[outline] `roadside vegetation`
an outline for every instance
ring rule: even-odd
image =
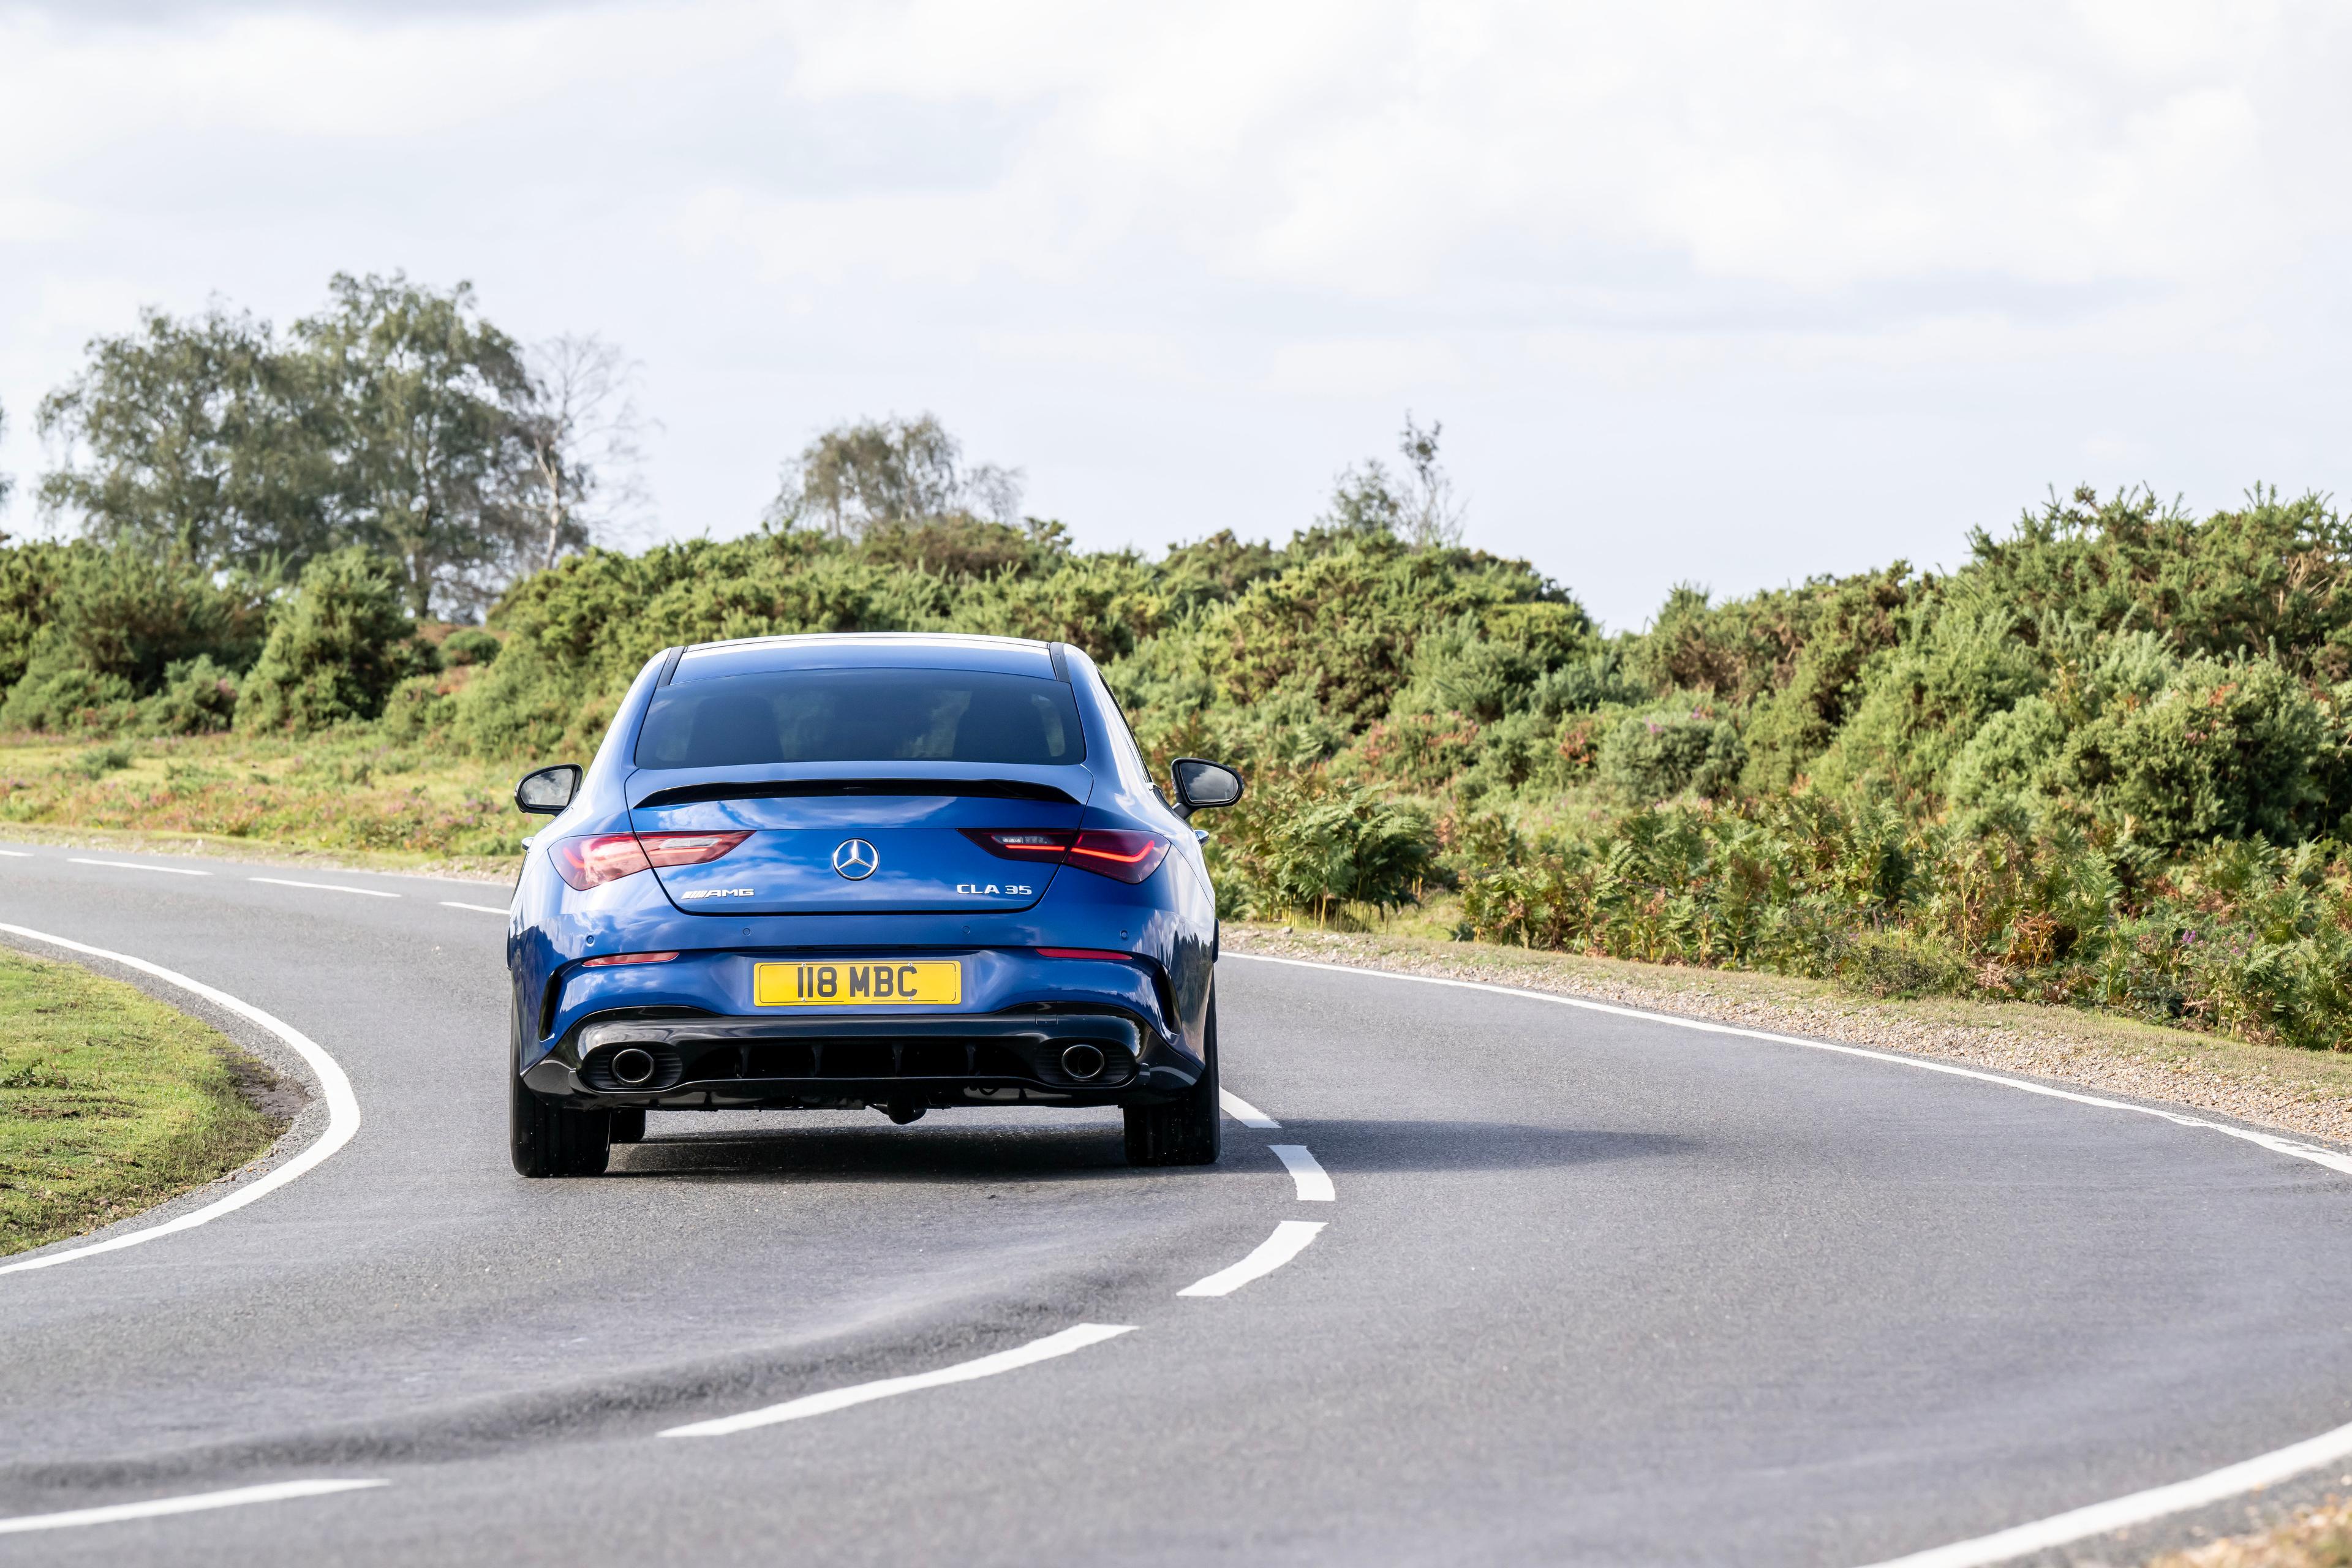
[[[89,1231],[225,1175],[265,1152],[287,1125],[247,1096],[275,1082],[267,1069],[212,1028],[123,984],[75,967],[0,950],[0,1254],[17,1252]]]
[[[2154,1559],[2148,1568],[2352,1568],[2352,1506],[2332,1500],[2319,1507],[2300,1510],[2294,1520],[2266,1531]]]
[[[842,425],[799,451],[755,531],[625,550],[626,381],[610,350],[524,350],[481,320],[467,294],[340,279],[326,310],[284,334],[221,310],[94,343],[88,371],[37,415],[63,457],[37,494],[76,537],[0,548],[0,825],[187,833],[339,852],[494,860],[520,846],[505,790],[523,764],[585,757],[643,660],[668,643],[771,633],[913,629],[1066,638],[1100,660],[1154,761],[1202,753],[1243,766],[1251,795],[1216,820],[1213,849],[1226,915],[1404,931],[1660,963],[1779,972],[1880,996],[2019,999],[2082,1006],[2252,1042],[2343,1051],[2352,1031],[2352,527],[2323,500],[2257,490],[2233,510],[2191,517],[2143,492],[2070,494],[1978,535],[1955,572],[1885,568],[1722,601],[1678,587],[1644,631],[1610,634],[1530,565],[1466,547],[1434,426],[1407,422],[1394,458],[1342,472],[1325,512],[1277,544],[1214,531],[1159,553],[1078,551],[1060,523],[1023,514],[1018,472],[975,462],[929,416]]]

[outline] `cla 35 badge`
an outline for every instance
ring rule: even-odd
[[[854,838],[842,842],[832,856],[832,868],[845,879],[861,880],[870,877],[878,867],[878,855],[871,844],[862,839]]]

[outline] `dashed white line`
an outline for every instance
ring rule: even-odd
[[[31,852],[0,848],[0,857],[16,858],[34,858]]]
[[[1245,1126],[1256,1129],[1278,1129],[1282,1124],[1229,1090],[1221,1088],[1219,1093],[1220,1102],[1223,1110]]]
[[[330,1113],[326,1131],[294,1158],[226,1196],[162,1224],[101,1241],[50,1252],[0,1266],[0,1275],[48,1268],[69,1260],[135,1246],[202,1225],[250,1204],[308,1173],[349,1142],[360,1126],[360,1109],[347,1076],[331,1056],[299,1030],[243,1000],[149,961],[16,925],[0,923],[0,931],[130,967],[197,995],[269,1031],[302,1058],[319,1080]]]
[[[441,900],[442,906],[508,917],[512,911],[509,909],[448,900]]]
[[[17,1533],[91,1526],[266,1502],[300,1499],[389,1485],[382,1479],[313,1479],[268,1484],[226,1490],[45,1514],[0,1519],[0,1534]]]
[[[117,861],[87,858],[68,857],[70,863],[115,868],[132,869],[170,874],[201,877],[209,876],[210,872],[198,869],[151,864]]]
[[[695,1423],[662,1431],[664,1437],[722,1436],[770,1425],[814,1416],[911,1392],[975,1380],[1062,1356],[1134,1331],[1133,1326],[1083,1323],[1022,1346],[930,1372],[863,1384],[811,1395],[731,1416]]]
[[[1298,1201],[1336,1201],[1336,1192],[1331,1179],[1305,1145],[1268,1145],[1272,1152],[1278,1157],[1293,1177]]]
[[[1202,1279],[1178,1292],[1180,1298],[1223,1297],[1271,1272],[1296,1258],[1318,1235],[1327,1222],[1282,1221],[1268,1238],[1241,1261]]]
[[[247,878],[252,882],[319,890],[328,890],[381,898],[396,899],[402,896],[396,893],[346,885],[327,884],[257,876]]]

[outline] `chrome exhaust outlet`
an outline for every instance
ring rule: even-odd
[[[1064,1052],[1061,1059],[1063,1069],[1072,1079],[1082,1082],[1093,1079],[1102,1073],[1106,1065],[1106,1057],[1098,1047],[1079,1042],[1069,1047]]]
[[[634,1087],[647,1083],[658,1071],[658,1063],[651,1053],[640,1047],[629,1047],[614,1052],[609,1062],[609,1069],[614,1080],[625,1085]]]

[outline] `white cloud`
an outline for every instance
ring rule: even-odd
[[[0,10],[0,395],[16,416],[71,369],[83,337],[128,325],[132,300],[189,310],[215,290],[282,319],[314,304],[329,270],[393,268],[477,281],[494,313],[525,332],[601,326],[646,360],[670,434],[655,477],[675,528],[748,522],[781,455],[833,416],[934,405],[1089,538],[1160,540],[1213,522],[1276,532],[1300,521],[1341,461],[1385,447],[1404,405],[1444,419],[1486,543],[1533,552],[1627,621],[1685,566],[1659,554],[1681,523],[1561,540],[1564,485],[1588,508],[1681,507],[1701,533],[1733,510],[1789,520],[1711,555],[1764,579],[1914,552],[2056,483],[2145,478],[2224,500],[2247,479],[2340,484],[2341,168],[2352,144],[2352,20],[2329,5],[2098,0],[1926,8],[1834,0],[1578,5],[1405,0],[1146,7],[1045,0],[852,6],[701,1],[485,11],[202,9],[183,20],[95,26],[71,8]],[[16,416],[6,465],[35,462]]]

